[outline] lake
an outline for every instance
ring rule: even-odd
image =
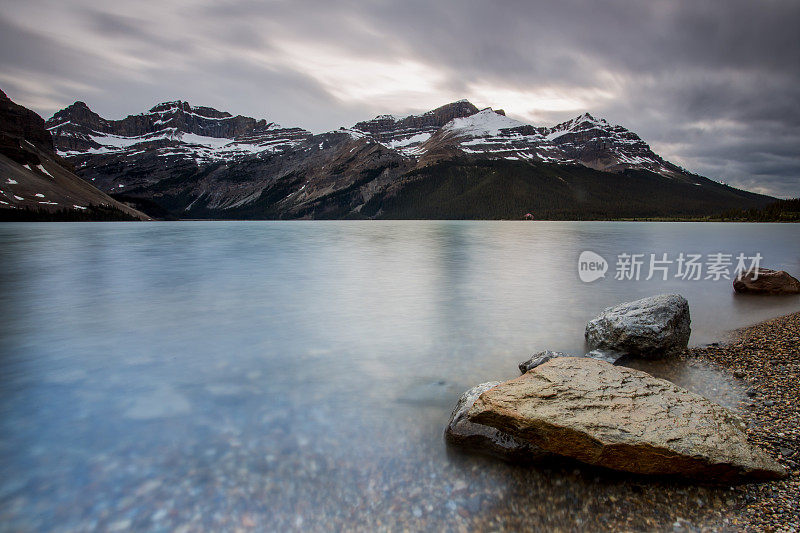
[[[681,253],[762,255],[761,265],[800,274],[800,233],[797,225],[627,222],[289,221],[277,222],[46,223],[0,225],[0,531],[231,530],[442,530],[589,527],[604,514],[586,503],[628,498],[631,513],[660,520],[658,498],[680,511],[713,520],[712,509],[730,498],[715,488],[629,482],[621,476],[568,466],[520,467],[446,451],[441,434],[459,394],[477,383],[516,377],[518,363],[544,348],[583,354],[583,327],[606,306],[659,293],[680,293],[690,301],[694,345],[720,340],[729,330],[800,309],[800,299],[734,296],[730,279],[686,280],[676,277],[677,263],[669,264],[668,279],[615,280],[619,254],[646,254],[641,278],[646,277],[650,253],[674,259]],[[578,256],[589,249],[609,261],[606,277],[587,284],[578,279]],[[707,396],[725,380],[711,376]]]

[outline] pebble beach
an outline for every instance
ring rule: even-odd
[[[730,341],[723,344],[691,349],[686,358],[712,363],[724,369],[747,387],[746,393],[747,399],[741,402],[739,413],[748,424],[748,434],[751,440],[771,453],[790,472],[786,479],[769,483],[744,485],[744,506],[731,512],[731,523],[751,531],[800,531],[800,403],[800,313],[794,313],[733,332]]]

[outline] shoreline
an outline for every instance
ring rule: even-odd
[[[683,357],[712,364],[729,373],[747,388],[747,399],[741,403],[738,413],[747,424],[748,439],[766,450],[786,468],[788,475],[784,480],[740,485],[743,495],[743,505],[727,513],[733,524],[751,531],[800,530],[800,406],[800,322],[800,311],[731,331],[725,340],[707,346],[689,348]]]
[[[624,222],[707,223],[729,223],[768,224],[796,224],[800,222],[795,220],[780,220],[770,221],[693,218],[653,218],[644,217],[640,218],[600,219],[545,219],[527,220],[523,219],[463,218],[448,218],[444,219],[432,218],[354,218],[318,219],[297,218],[291,219],[267,218],[196,218],[162,219],[153,218],[148,220],[112,219],[105,220],[99,219],[80,220],[76,219],[51,220],[35,219],[22,219],[16,220],[8,219],[0,220],[0,222],[14,223],[27,222],[162,222],[290,222],[295,221],[318,222],[345,221],[467,221],[502,222]]]

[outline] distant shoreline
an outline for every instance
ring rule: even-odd
[[[500,222],[634,222],[655,222],[720,223],[750,223],[754,224],[771,223],[789,224],[800,222],[800,220],[767,220],[763,221],[757,220],[735,220],[711,218],[694,218],[686,217],[666,218],[662,217],[644,218],[594,219],[548,219],[534,220],[512,219],[407,219],[403,218],[369,219],[355,219],[351,218],[333,219],[268,219],[215,218],[177,219],[173,220],[163,219],[139,220],[124,219],[90,220],[73,218],[58,220],[48,216],[41,219],[22,218],[16,219],[9,217],[0,218],[0,223],[41,222],[57,223],[68,222],[141,222],[149,223],[168,222],[296,222],[300,221],[307,222],[328,222],[343,221],[356,222],[379,221],[441,221]]]
[[[323,218],[259,218],[255,217],[219,218],[171,218],[169,213],[163,209],[158,212],[150,211],[143,205],[125,204],[129,207],[136,208],[150,216],[152,221],[221,221],[244,220],[248,221],[285,220],[456,220],[487,221],[514,221],[535,222],[539,221],[602,222],[754,222],[783,223],[800,222],[800,198],[785,200],[779,200],[760,209],[732,210],[711,215],[607,217],[566,218],[549,218],[545,212],[540,219],[531,212],[517,218],[465,217],[455,218],[425,218],[389,216],[385,217],[352,216]],[[88,210],[75,211],[63,209],[55,212],[46,210],[22,209],[0,209],[0,221],[34,222],[39,221],[61,222],[72,221],[113,221],[138,220],[134,217],[113,207],[89,205]]]

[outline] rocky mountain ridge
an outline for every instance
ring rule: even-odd
[[[502,159],[581,164],[599,170],[621,171],[628,168],[645,169],[666,175],[680,173],[679,169],[657,156],[641,138],[623,127],[596,119],[587,113],[552,127],[538,127],[506,117],[502,110],[479,109],[467,100],[460,100],[422,114],[402,117],[382,115],[340,131],[355,137],[367,137],[406,157],[423,159],[430,152],[442,149],[442,144],[461,155]],[[177,101],[158,104],[145,113],[118,120],[105,120],[80,101],[58,112],[46,122],[60,154],[66,157],[88,154],[136,152],[143,149],[159,151],[158,156],[166,158],[193,158],[202,162],[229,160],[260,154],[286,151],[311,138],[313,134],[300,128],[284,128],[274,123],[231,114],[207,107],[192,107],[188,102]]]
[[[699,213],[711,209],[762,205],[764,197],[725,187],[713,181],[687,173],[658,156],[633,132],[585,114],[552,127],[533,126],[508,117],[502,110],[480,109],[464,99],[421,114],[400,117],[383,115],[323,135],[177,101],[158,104],[148,112],[118,120],[105,120],[79,101],[57,113],[46,122],[59,153],[75,165],[80,175],[102,190],[124,196],[126,200],[142,199],[157,203],[174,217],[319,218],[410,216],[456,218],[520,218],[529,211],[560,217],[582,216],[587,202],[594,203],[593,212],[602,212],[604,202],[620,203],[627,193],[605,196],[612,181],[631,191],[647,190],[646,196],[610,211],[632,215],[663,213]],[[412,199],[403,197],[421,181],[441,188],[446,172],[446,188],[483,187],[482,182],[463,181],[466,174],[498,184],[512,175],[521,174],[516,186],[493,192],[498,204],[483,211],[461,204],[457,209],[441,211],[427,204],[435,195]],[[575,207],[554,212],[549,195],[564,195]],[[481,195],[476,190],[468,194],[471,204]],[[417,207],[407,205],[398,211],[398,202],[413,202]],[[604,187],[601,197],[592,193],[596,187]],[[656,189],[671,190],[659,199]],[[703,207],[704,193],[713,198]]]
[[[231,159],[249,154],[284,150],[309,137],[310,133],[300,128],[284,128],[274,123],[224,112],[208,107],[191,106],[187,102],[175,101],[158,104],[145,113],[128,116],[119,120],[107,120],[94,113],[84,102],[77,102],[53,115],[47,122],[47,127],[55,139],[60,153],[66,157],[86,153],[134,152],[142,149],[159,151],[161,157],[179,156],[207,161]]]

